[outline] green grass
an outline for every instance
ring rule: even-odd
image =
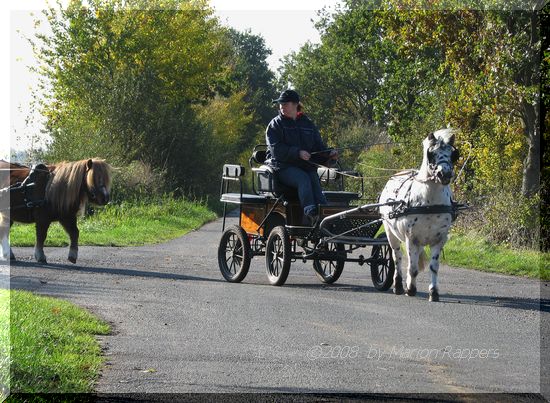
[[[9,304],[9,292],[6,290],[0,290],[0,401],[4,400],[7,394],[9,383],[10,353],[9,349],[10,343],[9,316],[10,315]]]
[[[216,218],[215,213],[209,210],[205,205],[180,199],[165,197],[155,202],[147,203],[123,203],[119,205],[110,205],[97,210],[97,213],[89,217],[80,217],[78,224],[80,232],[79,245],[110,246],[135,246],[153,243],[157,243],[178,237]],[[12,246],[33,246],[35,242],[35,230],[33,225],[13,224],[10,240]],[[69,244],[68,236],[58,223],[54,223],[50,227],[46,241],[46,246],[65,246]]]
[[[10,379],[11,393],[85,393],[93,391],[93,387],[103,363],[100,346],[94,335],[110,333],[109,326],[96,318],[86,311],[68,302],[52,298],[37,296],[29,292],[0,290],[2,342],[1,346],[4,352],[8,351],[6,342],[8,325],[11,344],[9,361],[11,362]],[[3,365],[3,376],[5,381],[7,374]],[[6,315],[8,303],[11,311]]]
[[[542,253],[531,250],[516,250],[489,243],[481,236],[474,234],[467,234],[453,233],[449,240],[445,246],[442,261],[451,266],[470,268],[490,272],[539,278],[543,280],[550,280],[550,253]]]

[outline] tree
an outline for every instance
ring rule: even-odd
[[[391,45],[380,40],[382,34],[381,27],[377,22],[375,14],[365,6],[340,10],[331,17],[324,15],[316,25],[321,34],[322,43],[318,45],[307,43],[297,52],[286,57],[281,72],[281,84],[291,83],[303,94],[305,102],[319,126],[331,130],[339,129],[353,121],[359,120],[369,125],[377,125],[372,101],[376,96],[381,83],[384,61],[392,55]]]
[[[254,35],[250,31],[240,32],[232,28],[228,30],[230,40],[235,50],[232,72],[229,78],[231,85],[235,91],[245,91],[245,101],[253,107],[255,118],[255,122],[265,128],[273,116],[273,108],[271,102],[273,98],[275,90],[274,85],[274,73],[268,68],[267,59],[272,53],[266,46],[264,38],[258,35]]]
[[[530,11],[458,10],[438,11],[429,10],[398,13],[388,24],[392,31],[391,36],[400,43],[403,52],[417,52],[428,47],[439,47],[445,58],[440,70],[447,71],[454,83],[455,92],[447,101],[447,116],[452,122],[472,133],[491,126],[493,130],[485,130],[491,134],[473,139],[476,143],[480,141],[491,142],[499,132],[503,141],[496,142],[493,151],[503,153],[518,152],[517,128],[521,130],[525,140],[521,191],[526,197],[538,192],[540,169],[540,132],[539,65],[540,39],[538,31],[540,25],[537,12]],[[402,7],[412,6],[413,2],[399,2]],[[500,167],[492,166],[493,171],[509,165],[509,161]]]
[[[346,0],[344,6],[331,15],[323,14],[318,24],[321,35],[321,45],[307,44],[285,60],[282,80],[313,96],[306,102],[323,130],[339,131],[338,144],[346,137],[368,144],[368,135],[357,136],[357,132],[372,133],[374,127],[405,147],[393,149],[401,154],[395,164],[411,166],[414,154],[418,155],[420,140],[430,132],[449,125],[462,130],[458,137],[466,157],[470,152],[467,142],[473,146],[466,173],[454,187],[463,199],[479,202],[480,207],[494,210],[491,220],[480,223],[487,226],[494,239],[523,245],[536,243],[541,138],[539,86],[540,21],[538,12],[513,11],[511,3],[499,4],[501,11],[464,9],[454,0],[431,1],[429,10],[418,6],[417,0],[386,0],[374,3],[354,0]]]
[[[389,136],[399,142],[415,143],[434,127],[441,127],[445,124],[444,103],[448,82],[438,69],[442,61],[441,51],[436,47],[429,47],[419,52],[400,53],[399,45],[389,36],[387,22],[393,12],[373,8],[372,4],[354,1],[346,1],[344,6],[337,10],[333,15],[323,14],[316,26],[321,33],[321,45],[306,44],[299,51],[285,58],[281,81],[289,82],[307,95],[306,101],[310,112],[323,130],[333,136],[335,143],[371,143]]]
[[[108,158],[117,165],[139,160],[164,173],[172,189],[179,188],[189,194],[200,195],[214,191],[220,167],[205,155],[222,155],[235,150],[235,133],[242,134],[243,128],[234,132],[225,142],[210,121],[204,119],[203,109],[223,110],[223,103],[234,113],[235,122],[246,125],[248,121],[247,103],[242,96],[234,96],[235,90],[220,94],[231,73],[232,43],[205,2],[174,0],[148,2],[137,0],[73,0],[66,9],[51,7],[45,14],[53,35],[37,35],[34,48],[40,62],[39,72],[43,78],[42,90],[45,95],[41,110],[46,117],[46,129],[53,138],[49,154],[51,159],[74,159],[99,155]]]

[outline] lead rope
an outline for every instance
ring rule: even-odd
[[[344,176],[345,176],[358,179],[362,177],[360,176],[353,175],[336,170],[335,171],[336,173],[341,175]],[[309,160],[307,160],[308,163],[318,168],[321,168],[329,170],[330,168],[320,164],[318,164]]]
[[[458,179],[462,173],[468,162],[471,156],[472,152],[472,147],[470,142],[464,142],[464,143],[469,145],[470,146],[468,156],[465,161],[460,170],[458,174],[452,182],[453,183],[455,183]]]

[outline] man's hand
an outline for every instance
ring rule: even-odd
[[[299,157],[303,160],[307,161],[311,158],[311,154],[308,152],[304,150],[300,150],[299,153]]]
[[[339,155],[338,151],[337,150],[333,150],[330,152],[329,159],[336,160],[338,159]]]

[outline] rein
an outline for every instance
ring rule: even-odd
[[[468,156],[464,162],[459,172],[452,182],[452,183],[456,182],[462,173],[468,162],[471,156],[472,152],[472,148],[471,143],[467,142],[464,143],[471,145],[470,146]]]
[[[353,175],[336,170],[335,169],[336,174],[338,174],[340,175],[358,179],[363,177],[359,176]],[[328,167],[320,164],[318,164],[309,160],[305,161],[314,166],[318,168],[329,169],[332,169]]]
[[[391,145],[402,144],[404,143],[396,142],[381,142],[379,143],[375,143],[359,145],[354,145],[346,147],[333,148],[329,148],[324,150],[312,152],[309,154],[313,155],[330,152],[334,150],[360,150],[367,149],[370,147],[378,145]]]

